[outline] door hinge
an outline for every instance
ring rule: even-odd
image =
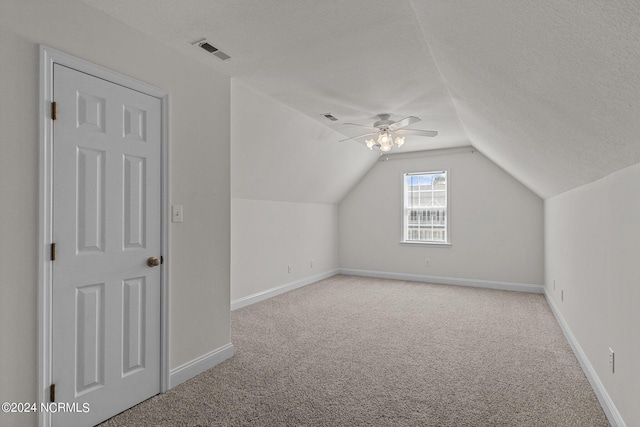
[[[57,256],[56,249],[56,243],[52,243],[51,246],[51,261],[55,261],[56,259],[56,254]]]
[[[50,402],[55,402],[55,384],[51,384],[50,387]]]
[[[56,102],[52,102],[51,105],[51,116],[52,120],[56,120],[57,118],[57,104]]]

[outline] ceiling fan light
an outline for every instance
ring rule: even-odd
[[[378,114],[379,120],[374,123],[372,128],[369,126],[353,123],[344,123],[344,124],[356,126],[365,127],[369,129],[369,133],[348,138],[340,141],[341,142],[349,140],[358,140],[362,145],[363,139],[366,146],[372,151],[375,146],[381,151],[386,153],[390,151],[395,147],[400,148],[405,145],[406,140],[404,135],[415,135],[432,137],[438,135],[438,131],[431,131],[405,128],[411,124],[420,121],[419,117],[411,116],[405,117],[404,119],[397,121],[390,120],[390,114]],[[325,114],[326,118],[331,114]]]
[[[386,131],[384,131],[379,135],[378,140],[378,141],[381,145],[389,143],[391,139],[388,132]]]
[[[379,145],[380,145],[380,149],[385,152],[390,151],[392,147],[393,143],[393,141],[391,138],[387,138],[382,140]]]

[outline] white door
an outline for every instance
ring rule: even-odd
[[[60,411],[52,415],[52,426],[90,426],[106,419],[158,393],[160,388],[160,267],[147,265],[148,258],[161,258],[161,103],[159,99],[55,63],[54,68],[54,100],[57,106],[57,118],[53,125],[53,219],[52,236],[56,246],[56,258],[52,265],[52,379],[55,386],[55,401],[70,404],[72,411]]]

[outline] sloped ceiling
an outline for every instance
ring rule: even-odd
[[[482,1],[465,0],[461,1],[415,1],[416,12],[465,130],[474,146],[541,196],[548,197],[595,180],[621,168],[640,162],[640,6],[638,1],[581,0],[543,1],[486,0]]]
[[[188,56],[232,77],[234,81],[287,105],[341,135],[354,136],[363,132],[360,128],[347,126],[344,122],[371,124],[378,113],[390,113],[395,120],[411,114],[423,119],[412,128],[440,131],[436,138],[409,138],[402,150],[409,151],[473,145],[539,195],[546,198],[586,183],[640,161],[640,8],[640,2],[619,0],[558,0],[551,2],[500,0],[398,0],[394,1],[372,0],[191,0],[183,3],[170,0],[82,0],[168,44]],[[314,156],[313,140],[317,137],[311,133],[287,140],[280,150],[296,152],[298,157]],[[204,38],[233,58],[224,63],[191,43]],[[359,155],[338,145],[332,148],[334,157]],[[352,186],[360,174],[353,174],[340,185]],[[321,114],[330,113],[339,118],[338,122],[328,122]],[[308,149],[291,146],[306,140]],[[333,194],[343,194],[343,189],[337,187]],[[362,156],[370,156],[365,147]],[[336,171],[327,167],[327,175]]]
[[[336,204],[350,191],[352,184],[358,181],[378,159],[375,154],[359,144],[340,144],[341,135],[324,125],[276,100],[255,92],[233,80],[231,90],[231,197],[240,199]]]

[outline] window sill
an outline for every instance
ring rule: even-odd
[[[422,246],[437,247],[448,248],[452,246],[452,244],[450,243],[425,242],[411,241],[400,241],[401,246],[402,245],[413,246]]]

